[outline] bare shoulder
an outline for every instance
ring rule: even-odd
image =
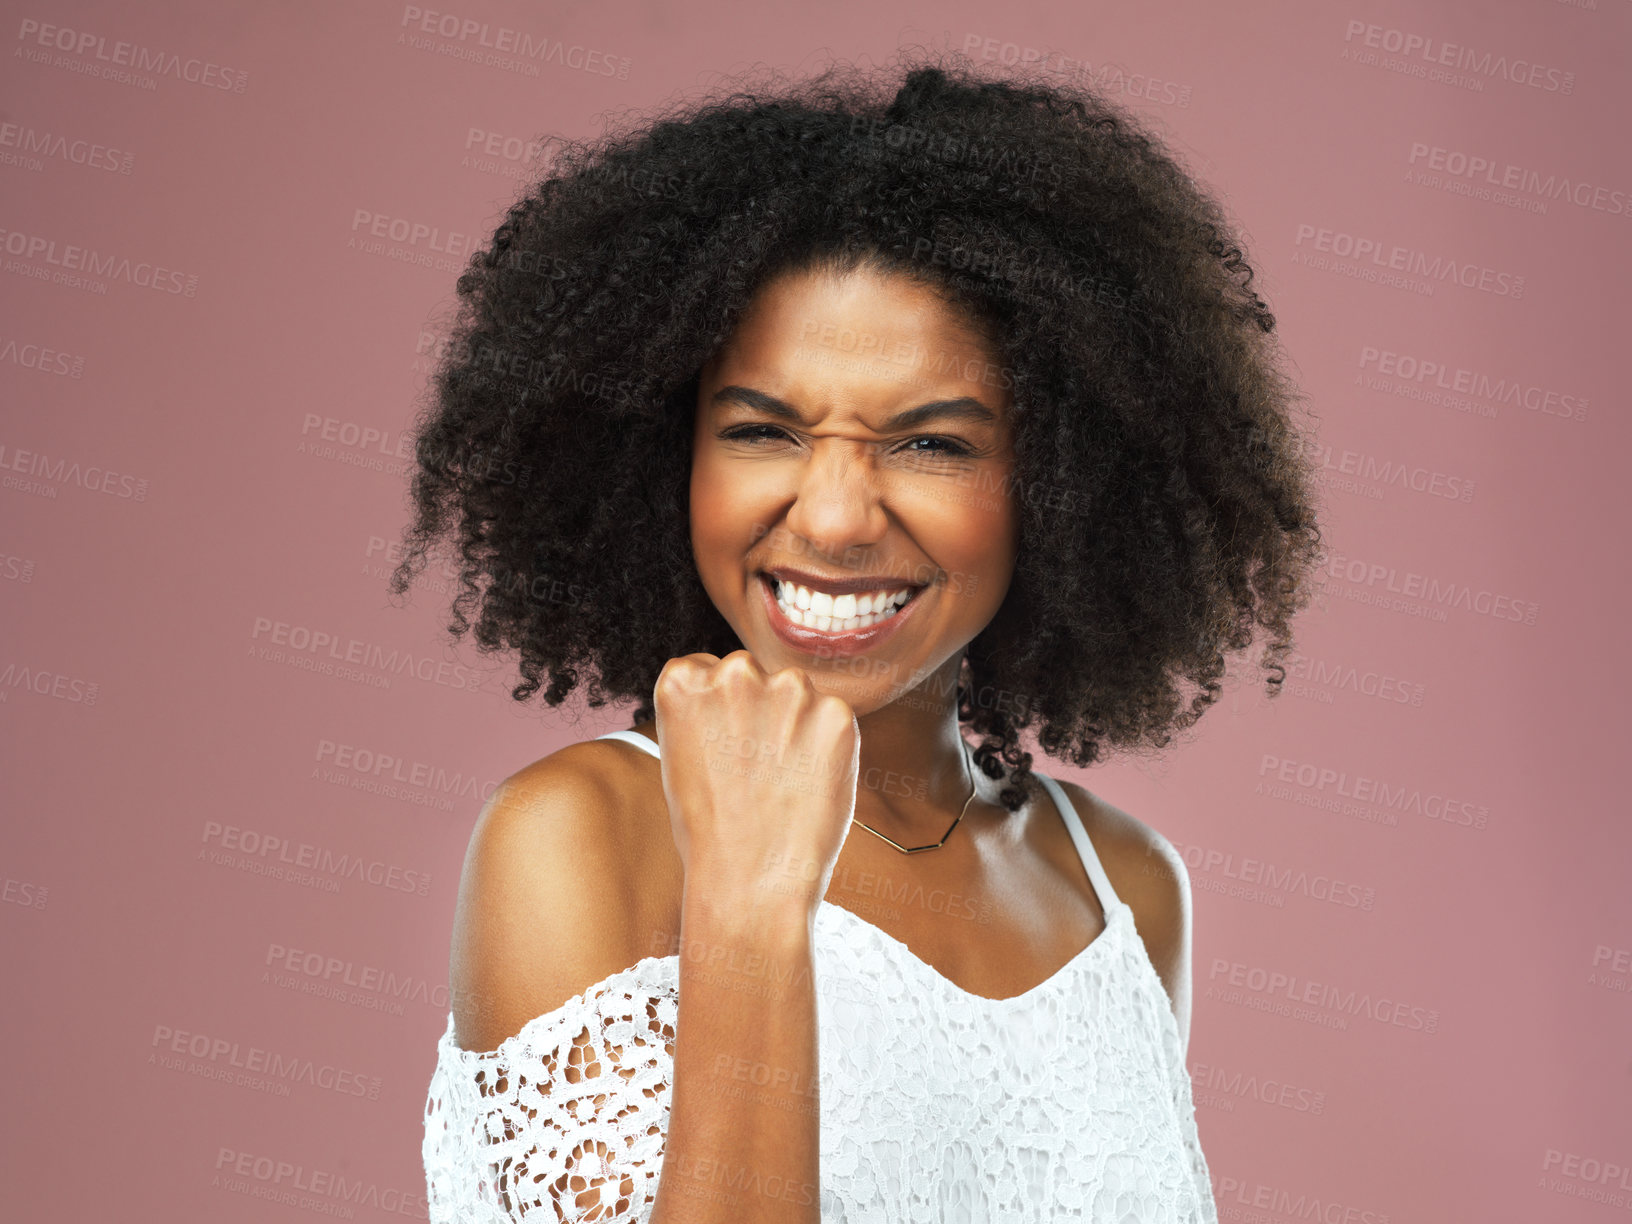
[[[1149,957],[1174,1006],[1182,1042],[1187,1041],[1190,996],[1192,919],[1190,882],[1184,860],[1169,840],[1159,831],[1079,785],[1062,779],[1059,783],[1077,809],[1113,888],[1131,911]]]
[[[569,745],[507,777],[485,804],[475,823],[461,873],[451,944],[450,978],[457,1045],[468,1050],[492,1050],[535,1017],[556,1009],[591,986],[649,954],[639,949],[641,860],[634,850],[643,841],[643,817],[627,749],[593,741]]]

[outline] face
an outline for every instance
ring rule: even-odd
[[[861,270],[839,277],[817,272],[789,273],[764,287],[729,341],[702,370],[695,421],[689,522],[695,560],[707,593],[745,647],[768,673],[792,665],[807,670],[819,691],[842,696],[860,717],[934,681],[945,701],[965,645],[991,621],[1009,588],[1018,544],[1018,516],[1010,481],[1013,468],[1010,380],[999,356],[957,312],[928,290],[896,276]]]

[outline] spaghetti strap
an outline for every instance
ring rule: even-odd
[[[617,730],[595,738],[597,739],[617,739],[637,746],[648,752],[651,756],[661,759],[659,747],[653,740],[632,730]]]
[[[1112,908],[1123,904],[1112,887],[1078,813],[1061,786],[1053,778],[1039,773],[1035,775],[1044,785],[1053,799],[1066,825],[1103,910],[1108,916]]]

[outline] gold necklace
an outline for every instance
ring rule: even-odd
[[[962,756],[971,785],[971,793],[960,814],[937,842],[909,848],[902,846],[891,838],[854,817],[851,822],[858,825],[894,846],[899,851],[909,854],[935,849],[943,846],[966,813],[976,794],[976,789],[968,759],[968,751],[967,744],[960,735],[960,744],[965,750]]]

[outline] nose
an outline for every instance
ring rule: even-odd
[[[821,439],[814,444],[814,455],[800,469],[795,497],[785,516],[788,530],[805,541],[825,560],[877,546],[888,528],[888,518],[881,501],[871,459],[875,446],[841,439]]]

